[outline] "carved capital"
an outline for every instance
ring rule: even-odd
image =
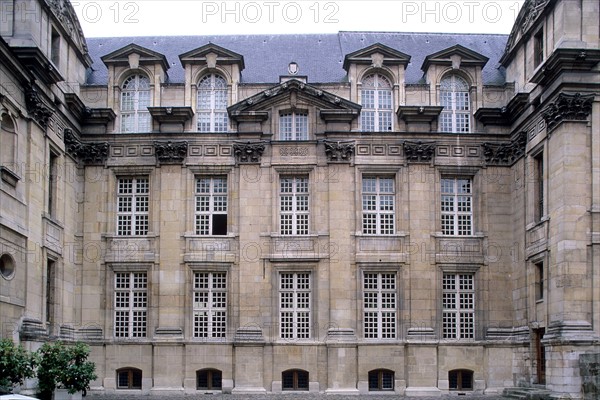
[[[36,120],[42,127],[47,128],[48,126],[49,120],[53,112],[49,107],[44,104],[39,95],[36,89],[31,85],[26,88],[25,95],[26,105],[28,112],[34,120]]]
[[[155,141],[154,143],[155,155],[158,162],[165,164],[175,164],[182,163],[185,158],[187,154],[188,145],[187,141],[185,141],[174,143],[170,141],[165,142],[161,142]]]
[[[542,116],[546,122],[548,131],[552,130],[562,122],[565,121],[585,121],[591,112],[594,95],[581,95],[580,93],[570,94],[560,93],[556,101],[552,103],[542,112]]]
[[[236,164],[260,163],[262,155],[265,149],[265,142],[235,142],[233,145],[234,153],[236,161]]]
[[[355,142],[324,141],[325,149],[325,153],[329,162],[350,162],[353,155],[355,151]]]
[[[525,154],[525,150],[527,142],[527,133],[523,130],[509,143],[482,143],[484,159],[488,165],[511,165]]]
[[[99,164],[103,164],[108,157],[109,151],[109,146],[108,142],[101,142],[81,143],[73,133],[71,129],[66,128],[63,133],[64,140],[66,151],[76,159],[81,161],[82,163],[90,165]]]
[[[405,158],[407,162],[429,162],[433,159],[435,152],[436,146],[436,142],[420,142],[422,141],[415,142],[405,141],[403,144]]]

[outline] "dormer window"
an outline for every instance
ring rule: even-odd
[[[470,132],[470,102],[469,85],[464,79],[457,75],[451,75],[442,79],[440,86],[440,105],[444,107],[440,117],[440,132],[465,133]]]
[[[151,95],[150,82],[147,76],[136,74],[128,77],[123,83],[121,87],[121,103],[120,107],[121,115],[121,133],[141,133],[150,132],[152,126],[150,114],[147,107],[151,105]]]
[[[284,140],[288,141],[295,140],[308,140],[308,114],[304,112],[291,112],[291,113],[280,114],[279,124],[280,128],[280,140]]]
[[[361,130],[369,132],[385,132],[392,131],[393,127],[392,122],[393,109],[392,92],[392,86],[389,80],[381,74],[373,74],[364,78],[362,83],[361,98],[362,109],[361,114]]]
[[[197,129],[201,132],[227,132],[229,124],[227,110],[227,82],[222,76],[215,74],[211,74],[203,76],[198,85],[197,102]]]

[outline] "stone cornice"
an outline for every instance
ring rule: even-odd
[[[436,142],[424,142],[418,141],[416,142],[406,141],[403,143],[404,151],[404,155],[407,162],[412,163],[426,163],[431,162],[435,154]]]
[[[537,70],[531,79],[532,82],[542,84],[548,83],[557,78],[561,72],[565,71],[569,72],[578,71],[590,71],[600,60],[600,50],[592,49],[571,49],[557,48],[552,53]]]
[[[485,125],[506,125],[509,121],[509,117],[506,106],[499,108],[480,108],[475,112],[474,117]]]
[[[325,152],[328,162],[351,162],[352,156],[355,151],[355,141],[323,141],[325,148]]]
[[[56,67],[46,56],[38,47],[16,47],[12,49],[21,62],[29,68],[33,72],[37,79],[38,79],[46,84],[54,84],[65,80],[64,79]]]
[[[188,141],[175,142],[167,141],[158,142],[160,141],[154,141],[154,149],[156,158],[159,163],[164,164],[181,164],[187,155],[188,145]]]
[[[39,94],[37,90],[30,84],[25,90],[25,96],[26,106],[27,110],[31,117],[40,124],[43,128],[47,128],[49,120],[53,112],[41,99]]]
[[[106,125],[110,122],[116,119],[116,114],[112,108],[86,108],[83,117],[83,123],[93,125]]]
[[[84,164],[92,165],[103,164],[108,157],[109,150],[109,146],[108,142],[100,142],[82,143],[73,133],[70,128],[65,129],[63,134],[66,151],[73,157]]]
[[[504,143],[492,143],[486,142],[482,144],[483,154],[487,165],[497,165],[508,166],[512,165],[525,154],[525,150],[527,142],[527,133],[523,131],[516,135],[510,142]]]
[[[444,107],[440,106],[408,106],[399,106],[397,112],[398,117],[407,122],[426,122],[430,123],[436,120],[439,116]]]
[[[253,164],[260,163],[262,155],[265,149],[265,142],[261,141],[252,142],[248,141],[249,142],[234,142],[233,146],[236,165],[241,164]]]
[[[579,93],[572,94],[560,93],[555,101],[543,110],[542,115],[546,123],[548,131],[549,132],[554,129],[564,121],[586,121],[592,110],[592,105],[595,95],[591,94],[583,95]]]
[[[157,122],[162,123],[169,123],[182,124],[191,119],[194,113],[191,107],[187,106],[188,107],[147,107],[151,115]]]

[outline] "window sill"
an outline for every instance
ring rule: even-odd
[[[21,177],[6,167],[4,166],[0,166],[0,174],[1,180],[14,188],[15,188],[19,180],[21,180]]]

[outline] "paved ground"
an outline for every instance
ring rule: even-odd
[[[156,400],[177,398],[189,400],[195,399],[202,400],[208,399],[215,400],[244,400],[248,399],[257,400],[261,399],[272,400],[317,400],[321,399],[332,400],[382,400],[403,399],[426,400],[455,400],[459,399],[472,400],[508,400],[501,396],[496,396],[472,395],[468,394],[464,396],[452,395],[448,395],[440,397],[413,397],[407,398],[402,396],[390,395],[370,395],[366,396],[354,395],[334,395],[318,394],[296,393],[287,393],[285,394],[243,395],[239,394],[205,394],[183,395],[160,396],[154,395],[149,396],[107,395],[88,395],[82,400],[132,400],[142,398]]]

